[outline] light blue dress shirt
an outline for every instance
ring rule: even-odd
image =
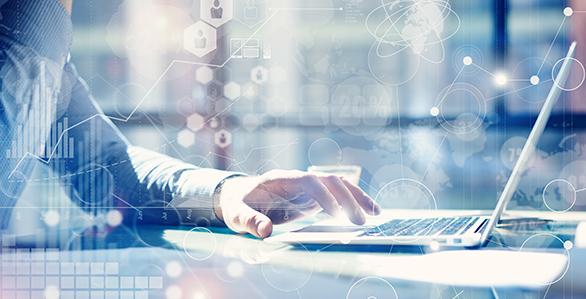
[[[99,213],[113,208],[124,207],[122,214],[126,221],[136,221],[136,210],[153,215],[146,222],[168,223],[177,219],[163,219],[164,208],[190,209],[188,218],[180,219],[184,223],[200,225],[224,225],[215,216],[213,209],[213,195],[216,187],[223,179],[237,174],[220,170],[199,168],[168,156],[129,144],[116,127],[102,112],[90,94],[87,86],[67,59],[72,42],[72,24],[69,16],[58,0],[10,0],[1,7],[0,34],[0,77],[1,81],[0,112],[0,229],[5,228],[11,216],[11,212],[30,177],[35,166],[47,164],[64,187],[68,195],[87,211]]]

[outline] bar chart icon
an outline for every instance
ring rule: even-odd
[[[34,85],[33,98],[30,104],[25,104],[24,110],[29,112],[24,125],[19,125],[17,129],[19,133],[15,140],[12,140],[11,148],[6,151],[6,158],[21,158],[28,153],[33,154],[41,158],[73,158],[74,154],[74,140],[68,136],[68,118],[64,117],[61,122],[54,122],[56,108],[54,104],[57,102],[57,95],[53,94],[53,90],[46,86],[46,66],[44,61],[40,61],[40,71],[39,82]]]

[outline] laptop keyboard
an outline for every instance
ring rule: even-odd
[[[462,234],[472,227],[478,220],[479,217],[456,217],[452,218],[437,218],[415,219],[395,219],[370,229],[365,232],[364,236],[406,236],[441,235],[453,235]]]

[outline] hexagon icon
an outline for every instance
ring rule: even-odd
[[[286,79],[287,75],[286,71],[283,67],[279,66],[275,66],[273,70],[271,71],[270,76],[270,80],[276,84],[284,82]]]
[[[186,97],[181,99],[177,102],[177,112],[182,115],[184,116],[188,116],[193,113],[195,112],[195,103],[190,98]]]
[[[236,99],[237,98],[241,95],[241,89],[240,85],[234,82],[230,82],[224,86],[224,96],[229,99],[232,100]]]
[[[288,108],[287,100],[286,102],[285,100],[278,98],[274,98],[268,101],[267,100],[269,114],[275,117],[278,117],[283,115],[287,112]]]
[[[224,129],[221,130],[215,133],[215,144],[220,147],[223,148],[231,144],[231,133]]]
[[[224,24],[229,21],[233,18],[233,0],[201,0],[200,3],[200,18],[210,24],[216,28]]]
[[[244,97],[251,100],[257,97],[259,93],[258,86],[255,84],[251,82],[247,82],[242,88],[241,91]]]
[[[189,130],[185,129],[181,131],[178,134],[177,140],[180,145],[186,148],[187,148],[194,144],[195,142],[195,134]]]
[[[268,77],[268,73],[267,69],[262,66],[257,66],[251,70],[251,80],[256,83],[259,84],[261,84],[267,81]]]
[[[204,22],[199,21],[184,30],[184,49],[194,54],[199,57],[203,57],[216,49],[217,38],[216,29],[212,27]]]
[[[205,66],[198,68],[196,72],[196,80],[203,84],[206,84],[212,81],[213,79],[213,70],[210,68],[206,66]]]
[[[204,123],[205,121],[204,117],[196,113],[194,113],[187,118],[187,127],[193,131],[195,132],[198,131],[204,127]]]
[[[223,83],[229,82],[232,76],[232,72],[229,68],[225,67],[220,67],[222,68],[217,68],[214,72],[214,77],[216,81]]]
[[[234,9],[234,18],[244,24],[251,28],[257,25],[265,20],[267,16],[267,6],[266,0],[235,0]]]

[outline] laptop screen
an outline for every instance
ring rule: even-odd
[[[486,228],[483,233],[481,242],[485,242],[492,231],[500,219],[506,207],[516,190],[529,161],[535,150],[537,144],[544,130],[556,102],[561,92],[561,88],[565,83],[567,79],[577,43],[573,42],[570,47],[565,59],[554,81],[547,97],[536,121],[524,146],[500,197],[496,207]]]

